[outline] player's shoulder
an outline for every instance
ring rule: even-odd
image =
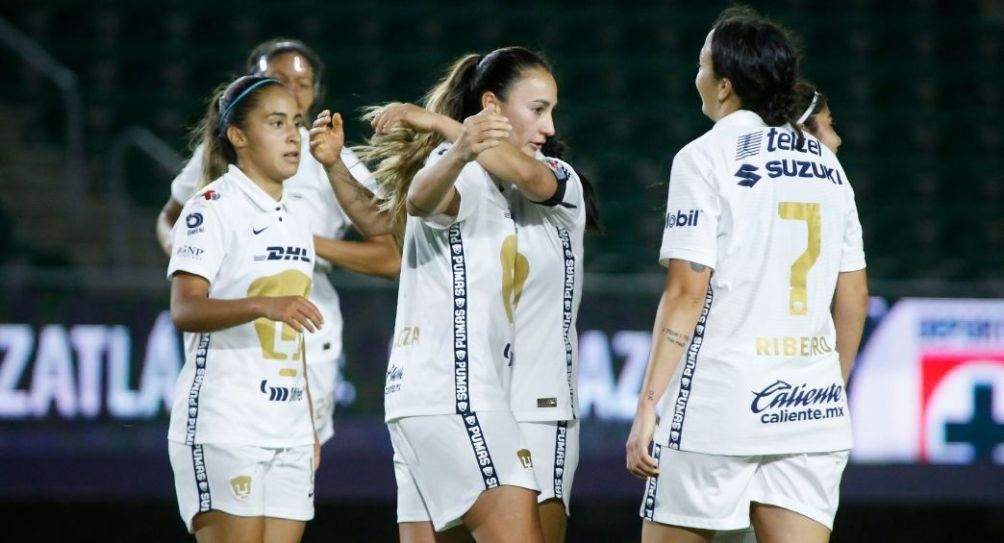
[[[578,179],[578,175],[574,168],[567,162],[559,158],[545,156],[541,159],[554,173],[559,182],[564,182],[573,179]]]

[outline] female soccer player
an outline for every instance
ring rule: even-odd
[[[404,228],[404,252],[395,337],[386,386],[386,416],[393,441],[399,493],[398,516],[403,541],[444,540],[457,532],[434,535],[462,523],[478,541],[541,541],[532,453],[524,443],[510,408],[507,383],[510,364],[519,364],[519,348],[513,346],[513,317],[527,273],[525,256],[519,255],[518,238],[507,195],[516,190],[530,202],[561,201],[562,172],[535,156],[554,131],[550,113],[557,101],[555,81],[542,57],[522,48],[506,47],[484,56],[468,55],[458,60],[443,80],[426,96],[425,109],[463,124],[448,144],[433,126],[418,133],[409,125],[378,129],[363,157],[381,160],[376,175],[394,218],[408,214]]]
[[[528,200],[514,185],[506,192],[517,228],[518,253],[514,289],[519,299],[514,308],[515,340],[510,382],[510,405],[534,461],[534,470],[541,489],[538,500],[545,543],[564,542],[571,489],[579,455],[579,432],[576,397],[577,369],[577,343],[576,322],[582,285],[583,235],[587,227],[598,229],[598,211],[591,184],[561,159],[565,146],[554,137],[553,121],[550,117],[557,102],[556,94],[544,96],[548,105],[540,109],[536,94],[519,95],[514,93],[501,105],[500,114],[511,120],[545,115],[550,126],[541,132],[544,144],[539,150],[529,146],[523,148],[524,154],[542,161],[556,173],[558,187],[553,197],[543,202]],[[459,122],[411,104],[390,104],[374,114],[373,125],[378,134],[386,132],[399,124],[420,132],[435,131],[451,142],[463,128]],[[507,142],[502,144],[515,152],[518,148]]]
[[[352,177],[366,183],[371,175],[350,149],[338,145],[337,160],[323,167],[309,152],[309,135],[305,129],[300,129],[300,139],[302,143],[300,166],[295,175],[286,182],[291,205],[302,207],[312,226],[318,256],[312,281],[314,286],[310,298],[324,316],[324,326],[306,339],[307,357],[313,391],[315,420],[322,444],[333,435],[332,417],[336,399],[336,384],[339,367],[344,361],[342,335],[343,322],[337,292],[326,275],[332,264],[352,271],[377,276],[396,277],[400,264],[400,257],[391,235],[370,235],[353,207],[340,206],[333,191],[355,191]],[[257,46],[246,61],[249,73],[272,77],[288,87],[296,99],[298,118],[305,119],[322,91],[323,63],[308,46],[297,40],[274,39]],[[171,253],[170,231],[180,214],[181,202],[186,202],[208,181],[224,173],[226,165],[206,155],[201,141],[184,169],[172,182],[171,196],[158,218],[158,236],[165,251]],[[343,241],[352,220],[368,238],[361,242]],[[367,199],[359,205],[371,205]]]
[[[815,139],[804,137],[793,125],[802,112],[795,109],[796,55],[787,36],[777,26],[744,9],[724,11],[707,37],[700,53],[696,84],[705,114],[716,123],[712,130],[684,147],[674,159],[660,262],[669,268],[654,327],[653,345],[635,419],[626,447],[628,470],[649,481],[642,507],[643,541],[706,542],[716,531],[741,529],[753,523],[760,542],[827,542],[837,506],[839,482],[852,443],[844,389],[859,342],[867,305],[865,262],[853,191],[835,155]],[[656,405],[667,390],[662,419],[656,429]]]
[[[826,96],[818,91],[816,87],[810,83],[802,81],[796,84],[797,106],[802,113],[796,121],[796,125],[809,132],[823,143],[836,155],[842,140],[835,130],[831,110],[828,105],[828,100]]]
[[[186,362],[178,379],[168,435],[170,453],[181,517],[200,542],[252,541],[299,542],[306,521],[313,517],[313,479],[320,448],[312,421],[302,333],[317,331],[323,324],[322,312],[305,298],[310,290],[315,257],[308,215],[290,203],[283,182],[297,172],[301,156],[300,134],[295,121],[299,113],[293,94],[275,79],[245,75],[216,94],[203,124],[208,159],[229,164],[227,171],[186,203],[173,234],[173,253],[167,274],[171,281],[171,315],[176,328],[185,332]]]

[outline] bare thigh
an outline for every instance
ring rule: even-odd
[[[425,521],[423,522],[405,522],[399,523],[399,536],[401,543],[470,543],[474,541],[465,526],[461,525],[444,531],[439,533],[435,532],[431,521]]]
[[[306,522],[287,519],[283,519],[271,517],[265,517],[265,526],[264,543],[298,543],[302,538],[305,528]]]
[[[543,534],[545,543],[561,543],[565,541],[568,519],[563,501],[559,499],[549,499],[539,504],[539,510]]]
[[[504,485],[482,492],[471,508],[464,516],[464,522],[478,543],[544,543],[536,498],[537,492],[521,487]]]
[[[755,529],[757,541],[761,543],[828,543],[830,536],[830,530],[825,526],[805,516],[790,510],[775,506],[753,502],[751,506],[751,519]]]
[[[265,517],[242,517],[214,510],[196,515],[193,519],[193,531],[198,543],[263,543],[265,531]]]
[[[642,543],[711,543],[714,534],[714,531],[674,526],[644,520],[642,524]]]

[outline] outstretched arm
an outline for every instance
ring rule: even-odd
[[[339,240],[314,235],[315,253],[337,266],[350,271],[367,275],[383,277],[391,279],[395,278],[400,274],[401,256],[398,247],[391,234],[373,236],[362,241],[353,241]]]

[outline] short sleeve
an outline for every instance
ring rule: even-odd
[[[863,242],[862,229],[859,219],[853,191],[849,191],[849,204],[847,214],[846,225],[844,234],[840,265],[840,272],[847,272],[860,270],[866,267],[865,253],[863,247]]]
[[[199,199],[189,201],[185,206],[172,232],[173,246],[167,274],[169,281],[177,271],[200,275],[213,285],[226,253],[228,232],[224,229],[224,223],[219,216],[219,206],[216,202]]]
[[[548,213],[560,222],[566,225],[572,225],[585,219],[585,206],[582,182],[577,172],[567,163],[556,158],[546,157],[541,160],[555,175],[558,185],[558,189],[554,198],[541,202],[532,202],[536,205],[549,207]]]
[[[189,200],[198,191],[202,175],[202,167],[204,151],[204,147],[201,143],[195,150],[181,171],[174,179],[171,184],[171,197],[178,203],[183,204]]]
[[[446,228],[455,223],[464,221],[476,214],[485,195],[485,189],[491,186],[492,182],[487,173],[476,161],[472,161],[463,168],[456,179],[454,187],[460,196],[460,206],[456,217],[441,215],[423,217],[422,222],[430,227],[440,229]],[[444,143],[431,153],[422,169],[428,168],[438,162],[451,146],[449,143]]]
[[[710,164],[700,156],[692,145],[680,151],[675,157],[672,165],[659,263],[667,267],[670,259],[684,260],[715,268],[717,263],[717,230],[721,209],[719,196],[715,187]]]

